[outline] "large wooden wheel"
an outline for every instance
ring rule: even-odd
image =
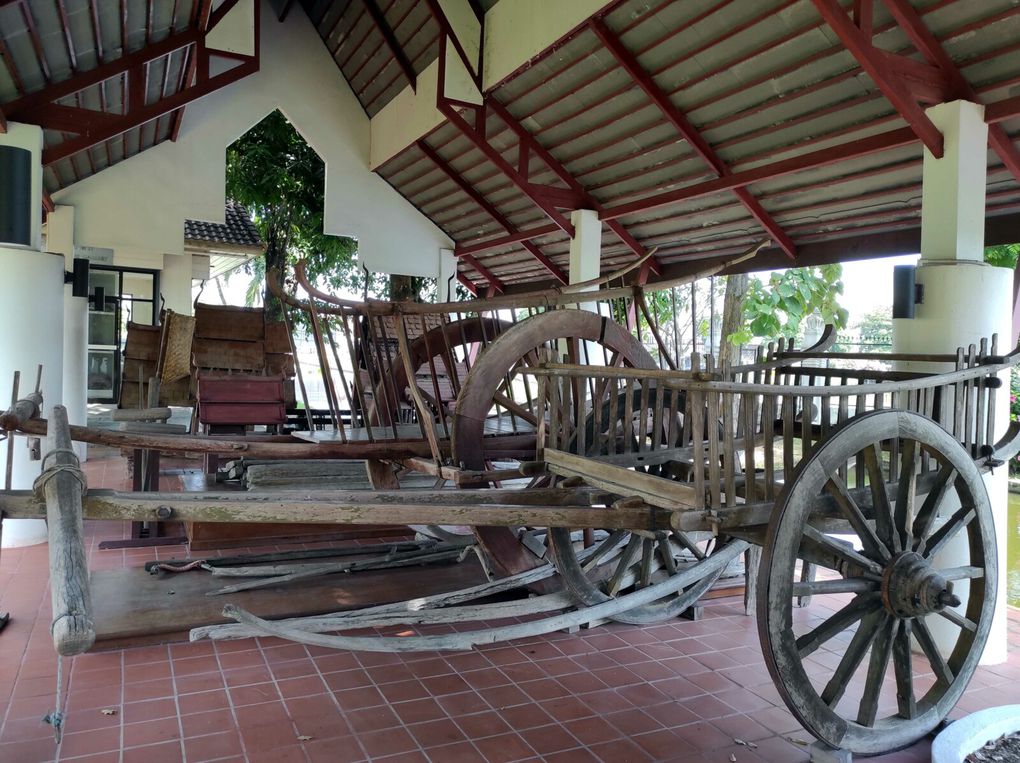
[[[556,565],[566,588],[582,605],[594,606],[677,575],[703,567],[706,572],[663,599],[616,614],[610,619],[631,624],[653,624],[675,618],[695,603],[707,592],[722,573],[724,568],[707,564],[716,553],[730,543],[744,543],[729,539],[722,545],[708,533],[686,533],[675,531],[612,530],[583,563],[577,557],[583,545],[568,528],[551,528],[549,532]]]
[[[576,348],[587,342],[602,346],[607,355],[621,365],[648,369],[657,368],[655,361],[641,343],[625,329],[607,317],[583,310],[556,310],[535,315],[509,328],[487,347],[472,368],[458,395],[453,427],[451,448],[454,463],[468,469],[484,470],[500,448],[500,435],[486,436],[485,427],[496,397],[507,377],[519,366],[535,362],[539,348],[554,348],[562,341]],[[476,536],[498,572],[509,575],[532,569],[547,562],[544,545],[522,542],[531,539],[516,528],[496,527],[477,527]]]
[[[980,471],[961,445],[936,423],[915,413],[889,410],[860,415],[839,427],[800,464],[776,507],[765,541],[759,577],[758,614],[759,635],[768,667],[790,710],[807,729],[826,744],[861,754],[879,753],[907,746],[930,732],[948,713],[966,688],[985,644],[994,608],[997,573],[993,519]],[[950,568],[939,557],[950,544],[966,558]],[[822,573],[817,581],[802,581],[803,560],[814,563]],[[829,594],[806,610],[795,607],[796,597]]]
[[[428,330],[408,343],[408,348],[411,368],[417,370],[428,364],[430,369],[452,381],[461,382],[458,373],[458,357],[463,357],[471,345],[491,342],[511,326],[510,322],[494,318],[478,316],[444,323]],[[397,390],[397,400],[385,394],[379,408],[384,423],[397,414],[397,403],[412,403],[405,391],[415,380],[409,379],[405,365],[397,361],[389,371],[394,379],[388,388]],[[428,395],[432,395],[434,391],[428,384],[422,390]],[[438,417],[446,416],[445,411],[437,410],[433,414]]]

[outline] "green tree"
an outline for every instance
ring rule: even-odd
[[[1015,269],[1020,255],[1020,243],[999,245],[986,247],[984,254],[984,261],[995,266],[1004,267]]]
[[[267,287],[266,274],[274,269],[282,275],[286,262],[301,258],[308,260],[310,278],[333,287],[362,291],[366,280],[356,263],[357,241],[348,237],[323,234],[325,167],[323,161],[279,111],[275,111],[227,148],[226,175],[226,194],[242,204],[249,213],[267,246],[265,257],[249,264],[248,271],[252,277],[247,296],[250,305],[261,290],[268,315],[279,318],[282,307]],[[377,277],[368,284],[373,292],[379,292],[384,283]]]
[[[890,307],[876,309],[863,316],[858,325],[861,343],[868,346],[866,351],[888,351],[892,346],[892,320]]]
[[[799,336],[803,319],[817,313],[825,323],[835,325],[837,329],[847,326],[848,313],[837,301],[843,292],[842,265],[834,264],[817,267],[797,268],[772,273],[767,284],[756,278],[751,278],[743,304],[743,326],[726,338],[735,345],[745,344],[753,337],[768,339]]]

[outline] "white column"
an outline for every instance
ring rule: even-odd
[[[64,285],[63,387],[63,404],[67,407],[69,422],[74,425],[87,426],[88,297],[75,297],[72,293],[72,284],[68,283]],[[48,215],[46,223],[46,247],[48,252],[64,255],[65,270],[69,272],[73,269],[74,251],[74,230],[75,210],[72,206],[59,205]],[[74,449],[83,461],[87,455],[86,443],[74,443]]]
[[[576,232],[570,242],[569,253],[569,282],[575,283],[596,278],[600,275],[601,258],[602,224],[595,210],[576,210],[571,213],[571,222]]]
[[[945,136],[945,156],[937,160],[925,149],[922,218],[922,254],[915,281],[923,287],[923,303],[916,305],[915,318],[893,320],[894,352],[919,353],[947,353],[998,333],[1000,354],[1008,350],[1011,328],[1012,271],[983,263],[987,148],[987,128],[982,105],[960,101],[934,106],[926,111]],[[996,614],[981,663],[989,665],[1006,661],[1006,553],[1007,469],[1005,465],[985,477],[995,521],[999,550],[999,575]],[[1004,373],[1004,385],[997,396],[996,437],[1002,436],[1008,424],[1008,373]],[[938,556],[939,567],[965,564],[966,546],[963,533],[955,544]],[[945,644],[958,635],[958,629],[941,618],[930,617],[926,619],[938,642]],[[956,509],[946,501],[940,513],[940,523]],[[924,371],[946,371],[946,364],[927,364]],[[953,590],[958,594],[967,592],[967,581],[958,581]]]
[[[164,259],[163,269],[160,274],[160,292],[165,301],[166,308],[180,314],[189,316],[193,314],[192,288],[192,256],[189,252],[181,255],[164,254]],[[156,310],[160,309],[157,302]]]
[[[454,301],[456,292],[457,260],[452,249],[440,249],[437,273],[437,302]]]
[[[41,390],[47,407],[62,401],[62,361],[64,304],[63,289],[64,263],[62,257],[41,252],[42,148],[42,131],[39,127],[9,123],[7,133],[0,135],[0,145],[8,145],[29,150],[32,155],[33,176],[31,183],[31,246],[17,246],[0,242],[0,261],[3,265],[0,281],[0,356],[0,408],[7,409],[14,372],[21,371],[20,394],[33,391],[38,365],[43,365]],[[35,544],[47,540],[44,520],[5,520],[3,524],[3,546],[9,547]],[[11,441],[14,451],[12,488],[29,489],[40,472],[40,462],[30,460],[26,437],[16,436]],[[0,448],[6,462],[6,441]]]
[[[575,231],[569,247],[569,266],[568,279],[571,284],[587,281],[600,276],[601,258],[602,224],[596,211],[582,209],[571,212],[571,221]],[[592,364],[606,364],[610,361],[601,350],[599,344],[594,342],[586,342],[588,362]],[[579,308],[593,312],[599,312],[598,302],[579,303]],[[578,362],[585,362],[582,357]]]

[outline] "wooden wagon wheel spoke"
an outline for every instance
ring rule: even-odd
[[[884,613],[877,611],[872,611],[862,620],[843,656],[821,694],[821,701],[831,708],[837,704],[845,692],[855,671],[864,659],[870,647],[873,638],[886,617]]]
[[[826,489],[835,499],[838,506],[857,534],[866,550],[870,553],[873,558],[883,561],[888,560],[891,555],[889,548],[879,538],[859,507],[849,493],[845,483],[839,474],[834,474],[826,484]]]
[[[993,518],[980,469],[964,446],[932,420],[907,410],[881,410],[854,417],[832,429],[797,466],[773,512],[765,540],[759,572],[758,627],[766,662],[786,705],[807,730],[827,745],[860,754],[874,754],[904,747],[929,733],[952,709],[973,674],[987,638],[994,607],[997,562]],[[835,611],[820,622],[793,615],[799,597],[837,597]],[[801,570],[810,562],[828,569],[821,581],[802,581]],[[864,466],[855,483],[846,484],[841,470],[855,462]],[[927,619],[935,615],[955,626],[933,633]],[[818,665],[836,665],[829,675],[818,676]],[[915,643],[925,658],[918,662],[910,652]],[[942,560],[951,544],[955,558],[950,563]],[[920,678],[930,670],[937,677],[934,683]],[[895,713],[882,710],[891,706],[895,687]],[[857,536],[861,549],[845,540]]]
[[[859,594],[848,604],[807,634],[800,637],[796,640],[796,646],[801,657],[806,657],[834,637],[844,631],[862,618],[878,609],[881,605],[881,598],[877,592]]]
[[[892,654],[897,691],[897,703],[900,716],[911,719],[917,716],[917,705],[913,687],[912,652],[912,641],[913,620],[901,620],[893,642]]]
[[[904,442],[901,454],[900,477],[898,485],[893,519],[895,528],[894,535],[897,552],[910,547],[911,532],[917,484],[917,470],[920,453],[915,440],[909,439]]]
[[[915,552],[930,532],[940,507],[949,489],[955,482],[957,475],[956,469],[949,463],[944,463],[939,468],[934,485],[925,498],[915,517],[912,529],[914,540],[913,547]]]
[[[912,622],[914,630],[913,634],[932,668],[937,678],[945,684],[951,684],[955,678],[955,674],[939,650],[929,628],[923,618],[919,618]]]
[[[968,631],[973,632],[977,631],[977,623],[974,622],[952,609],[944,609],[936,613],[940,616],[957,626]]]
[[[871,489],[877,534],[887,548],[898,551],[893,524],[893,518],[888,496],[885,490],[885,480],[882,468],[882,455],[879,443],[874,443],[863,452],[869,483]]]
[[[976,579],[984,577],[984,569],[979,567],[971,566],[958,566],[960,567],[946,568],[937,570],[939,574],[947,581],[951,581],[963,579]]]
[[[587,571],[597,566],[608,553],[616,549],[624,538],[627,537],[627,532],[622,530],[618,530],[609,534],[598,547],[593,550],[590,557],[581,567]]]
[[[804,537],[849,565],[860,568],[878,576],[882,575],[882,566],[853,549],[849,544],[828,535],[811,526],[807,526],[804,530]],[[838,565],[829,568],[839,570]]]
[[[637,556],[642,540],[638,535],[631,535],[627,545],[612,575],[606,584],[606,591],[610,596],[614,596],[618,593],[625,575],[633,564]]]
[[[865,687],[859,707],[857,719],[858,723],[867,726],[874,726],[878,712],[879,694],[888,666],[894,633],[898,628],[898,621],[890,615],[884,615],[871,646],[871,652]]]
[[[877,580],[862,578],[844,578],[835,580],[807,581],[798,581],[793,584],[793,595],[798,598],[806,596],[843,593],[858,593],[877,592],[880,584]]]
[[[696,559],[701,560],[707,556],[690,538],[686,533],[675,529],[672,534]]]
[[[932,558],[954,537],[972,521],[976,518],[976,513],[973,507],[967,506],[961,506],[941,528],[920,544],[918,551],[926,558]]]
[[[652,564],[654,556],[654,539],[646,537],[642,539],[642,556],[640,568],[640,578],[638,584],[639,589],[646,587],[651,583],[652,569]]]

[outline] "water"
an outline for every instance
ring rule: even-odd
[[[1015,607],[1020,607],[1020,494],[1010,492],[1008,500],[1007,519],[1007,596],[1008,604]]]

